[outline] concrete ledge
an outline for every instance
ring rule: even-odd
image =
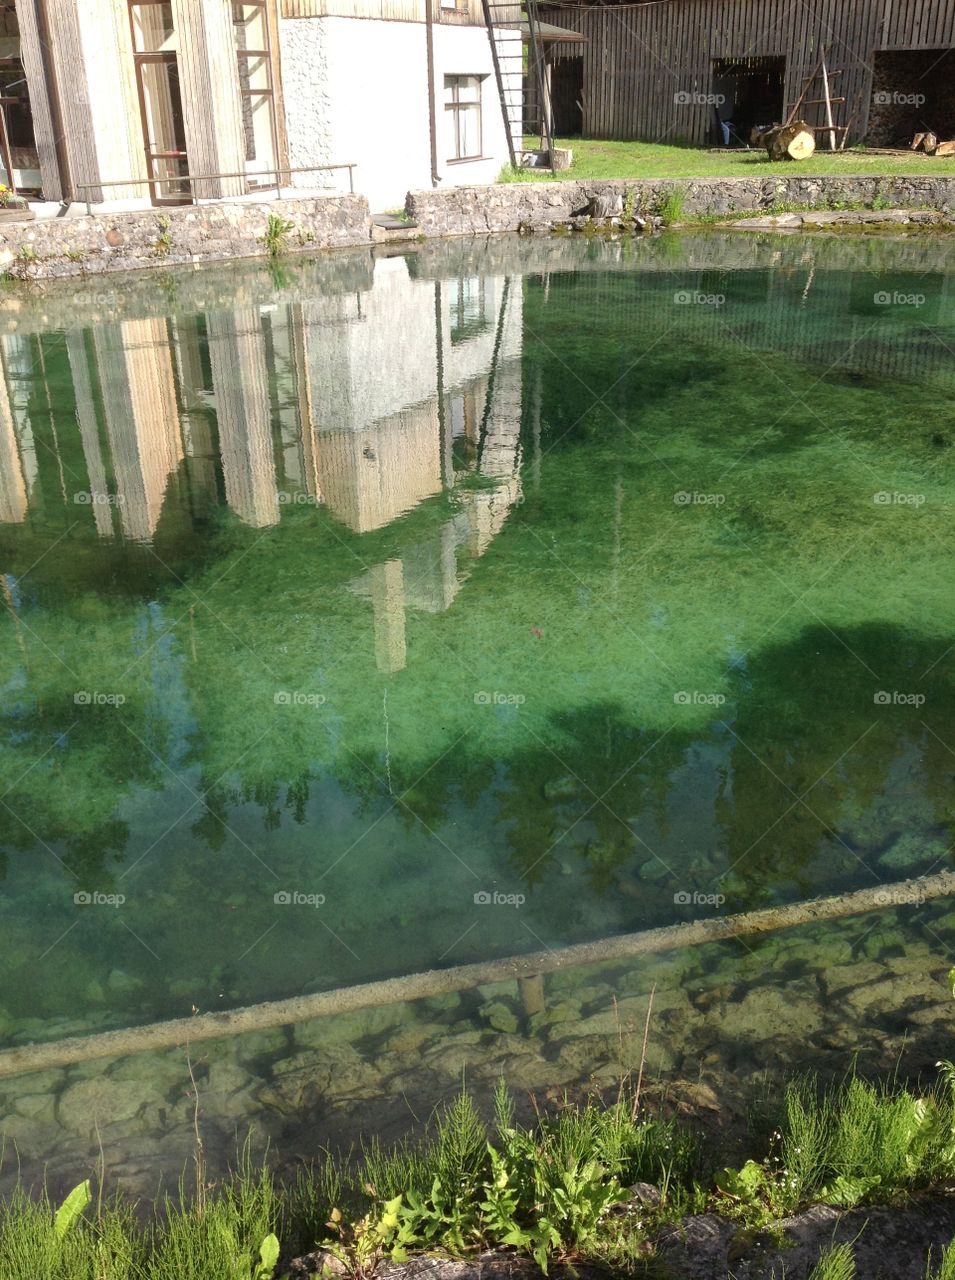
[[[189,265],[268,255],[266,235],[270,213],[292,224],[283,237],[283,253],[369,244],[370,220],[367,199],[359,194],[263,201],[228,202],[114,213],[64,219],[50,219],[0,226],[0,270],[20,280],[40,280],[160,266]]]
[[[676,196],[683,216],[695,217],[769,210],[781,204],[796,204],[809,208],[830,208],[834,205],[870,205],[876,201],[884,208],[928,208],[946,212],[955,206],[955,177],[933,176],[876,177],[850,176],[801,176],[796,172],[763,177],[666,180],[571,180],[464,187],[409,193],[406,208],[424,236],[464,235],[525,230],[543,230],[567,219],[596,195],[631,196],[634,213],[655,213]]]

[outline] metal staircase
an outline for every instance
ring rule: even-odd
[[[512,167],[520,167],[525,134],[540,133],[541,150],[546,151],[549,160],[552,147],[547,96],[549,89],[536,0],[525,0],[521,3],[514,0],[481,0],[490,44],[495,77],[508,146],[509,160]],[[528,120],[525,112],[525,71],[528,88],[532,88],[538,119]]]

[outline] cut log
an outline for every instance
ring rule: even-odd
[[[955,140],[946,140],[938,143],[932,155],[942,157],[955,155]]]
[[[938,136],[933,132],[929,131],[924,134],[920,148],[929,154],[934,154],[938,145]]]
[[[917,150],[921,149],[926,135],[924,131],[916,133],[910,146],[910,150]]]
[[[787,125],[775,126],[762,132],[759,138],[759,143],[765,147],[770,160],[803,160],[808,158],[815,152],[815,133],[812,126],[803,121],[796,121]]]

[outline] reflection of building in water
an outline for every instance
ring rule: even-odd
[[[300,302],[211,310],[201,315],[115,321],[49,338],[0,337],[4,376],[0,396],[0,521],[22,523],[32,508],[37,468],[33,415],[45,402],[49,410],[41,463],[58,477],[44,492],[74,506],[70,519],[91,519],[99,536],[151,542],[168,500],[194,513],[221,502],[252,529],[275,525],[286,503],[324,502],[336,519],[358,534],[381,528],[469,473],[487,482],[459,494],[457,509],[436,534],[366,573],[352,588],[374,603],[376,664],[388,672],[405,666],[405,608],[447,609],[464,581],[458,563],[483,553],[519,494],[521,394],[521,287],[509,278],[420,279],[404,257],[377,260],[371,290],[326,294]],[[63,405],[64,370],[77,425],[72,439]]]
[[[208,348],[215,390],[220,452],[227,503],[244,522],[256,528],[277,523],[280,512],[273,453],[266,353],[259,313],[252,307],[213,313],[207,316]]]
[[[28,491],[14,426],[13,414],[6,380],[0,390],[0,522],[16,523],[25,520],[28,506]]]

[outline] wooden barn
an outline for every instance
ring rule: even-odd
[[[827,88],[837,144],[861,142],[879,146],[908,145],[917,131],[930,130],[955,138],[955,4],[952,0],[732,0],[652,0],[642,3],[541,5],[541,19],[579,33],[582,43],[552,45],[551,93],[555,134],[709,145],[744,145],[753,126],[781,121],[805,93],[800,115],[825,130]]]

